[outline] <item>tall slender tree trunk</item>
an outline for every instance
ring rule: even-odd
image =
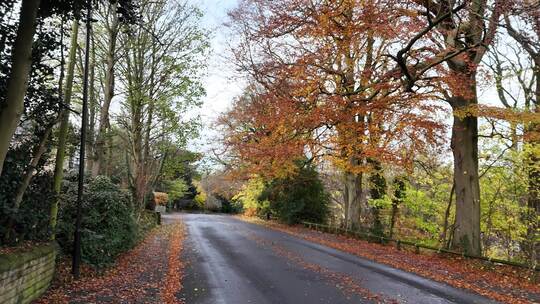
[[[30,183],[32,178],[35,173],[36,168],[42,156],[46,152],[47,148],[46,144],[48,140],[52,130],[54,124],[50,124],[44,132],[36,149],[33,155],[32,160],[27,169],[22,181],[17,190],[14,202],[14,209],[18,211],[23,198],[23,196]]]
[[[540,124],[534,123],[528,128],[532,138],[530,142],[528,162],[527,166],[528,174],[528,204],[527,219],[528,223],[527,240],[529,244],[529,252],[531,263],[538,265],[540,264],[540,192]],[[535,71],[536,84],[535,91],[534,112],[540,114],[540,58],[536,58]]]
[[[344,227],[348,229],[350,225],[349,206],[349,195],[346,182],[347,178],[346,174],[343,174],[343,181],[344,188],[342,189],[342,193],[343,213],[343,222],[341,223]]]
[[[68,129],[69,125],[69,108],[71,103],[74,74],[76,58],[78,34],[79,28],[78,19],[73,22],[71,33],[71,38],[66,81],[64,94],[64,106],[61,111],[60,116],[60,124],[59,129],[57,149],[55,161],[55,167],[53,181],[53,189],[55,193],[55,197],[52,202],[50,208],[50,213],[49,226],[51,239],[55,239],[55,232],[57,220],[58,206],[60,198],[64,167]]]
[[[401,177],[396,177],[394,181],[394,196],[392,200],[392,209],[391,214],[389,234],[389,238],[393,238],[394,232],[395,224],[399,215],[399,207],[403,202],[406,195],[406,185],[404,179]]]
[[[22,2],[18,28],[16,37],[12,52],[12,68],[7,87],[6,98],[5,103],[0,113],[0,174],[2,173],[3,165],[6,156],[9,149],[12,137],[16,130],[24,110],[24,98],[28,85],[32,60],[31,58],[33,37],[36,29],[36,19],[40,1],[38,0],[23,0]]]
[[[452,204],[454,199],[455,185],[455,181],[453,181],[452,186],[450,192],[450,194],[444,216],[443,223],[443,230],[440,239],[440,244],[446,244],[447,236],[448,234],[449,220]]]
[[[344,190],[346,194],[346,205],[348,208],[348,215],[347,228],[354,228],[360,226],[362,187],[363,173],[354,173],[354,169],[360,165],[362,160],[358,158],[358,153],[356,144],[361,136],[356,131],[350,134],[350,128],[356,128],[356,125],[363,123],[363,117],[359,117],[357,113],[350,113],[348,110],[350,117],[349,126],[344,126],[348,130],[343,130],[340,136],[345,146],[353,142],[352,151],[344,152],[342,156],[348,157],[349,168],[347,168],[344,177]],[[345,33],[342,39],[336,39],[335,42],[338,50],[338,65],[343,74],[336,79],[337,84],[339,89],[337,91],[350,103],[354,103],[351,99],[355,98],[352,95],[356,88],[354,44],[350,33]],[[348,22],[352,22],[354,8],[352,3],[345,3],[346,7],[343,14]]]
[[[456,206],[456,223],[453,240],[453,247],[461,249],[468,254],[477,255],[481,255],[480,222],[480,191],[478,167],[478,117],[468,114],[468,107],[477,105],[475,72],[471,74],[468,92],[457,92],[451,100],[454,116],[451,140],[451,145],[454,158],[454,171]]]
[[[108,30],[108,47],[106,57],[106,63],[104,91],[104,100],[100,112],[98,133],[97,133],[95,149],[95,160],[91,174],[94,177],[104,172],[105,163],[107,160],[107,150],[106,146],[107,138],[107,131],[109,124],[109,111],[112,100],[114,96],[115,86],[115,78],[114,69],[116,61],[116,46],[119,27],[118,17],[116,11],[116,4],[112,4],[109,11],[112,13],[112,19],[110,28]]]

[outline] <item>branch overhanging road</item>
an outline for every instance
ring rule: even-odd
[[[188,214],[171,214],[164,216],[164,222],[173,222],[180,219],[186,224],[188,231],[183,258],[187,263],[181,296],[186,303],[201,304],[232,304],[253,303],[257,304],[318,303],[496,303],[484,297],[371,261],[254,224],[244,222],[233,217],[220,215]]]

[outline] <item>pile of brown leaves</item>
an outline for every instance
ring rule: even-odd
[[[174,304],[183,302],[174,298],[182,286],[181,282],[183,265],[180,259],[185,231],[183,223],[176,223],[169,225],[164,225],[153,231],[139,244],[131,250],[121,255],[114,266],[100,273],[88,266],[83,266],[81,270],[81,277],[78,281],[73,280],[70,271],[70,262],[62,259],[58,264],[54,282],[48,292],[35,302],[37,303],[161,303]]]

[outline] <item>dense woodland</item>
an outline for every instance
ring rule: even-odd
[[[86,97],[88,106],[82,226],[82,244],[83,260],[97,266],[110,264],[118,254],[130,248],[142,238],[151,225],[152,215],[144,210],[154,208],[154,192],[169,192],[172,202],[182,197],[197,194],[191,179],[197,175],[193,165],[202,156],[186,149],[188,140],[196,136],[200,125],[198,118],[186,113],[200,105],[205,92],[201,84],[208,52],[208,33],[200,24],[202,11],[187,1],[112,1],[92,2],[92,12],[89,32],[86,1],[26,1],[3,1],[0,5],[1,84],[0,115],[1,150],[0,209],[0,238],[3,245],[16,245],[25,241],[45,241],[56,238],[66,253],[71,253],[76,219],[78,170],[80,159],[82,100]]]
[[[377,235],[416,241],[473,255],[482,255],[537,265],[540,258],[540,105],[540,3],[536,0],[461,0],[457,1],[375,0],[241,0],[225,25],[232,34],[229,61],[249,85],[215,123],[220,139],[214,140],[211,154],[188,150],[188,143],[200,134],[201,122],[191,111],[201,106],[205,91],[202,83],[209,54],[209,32],[201,23],[203,12],[189,0],[109,0],[91,2],[91,17],[84,1],[11,0],[0,2],[0,243],[6,247],[28,242],[57,240],[67,254],[72,248],[81,155],[85,155],[82,233],[83,260],[97,266],[109,265],[118,254],[133,246],[149,228],[149,210],[162,203],[170,209],[201,209],[258,216],[291,224],[307,221],[369,231]],[[81,126],[86,126],[86,149],[80,154]],[[88,121],[82,122],[82,100],[88,101]],[[206,172],[197,167],[203,158],[214,163]]]

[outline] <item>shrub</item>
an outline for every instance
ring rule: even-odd
[[[156,212],[148,210],[143,210],[140,214],[138,221],[137,230],[137,239],[139,240],[143,238],[150,230],[156,227],[158,223],[157,216],[158,216]]]
[[[243,208],[242,204],[237,201],[232,201],[221,195],[215,193],[215,197],[221,202],[221,210],[219,210],[223,213],[237,214],[242,212]]]
[[[259,199],[263,201],[268,200],[270,204],[261,204],[260,210],[263,214],[270,211],[281,221],[290,224],[306,221],[321,223],[326,221],[329,211],[328,207],[329,203],[329,197],[324,188],[315,169],[311,166],[307,166],[299,169],[298,173],[296,176],[272,180],[263,192]]]
[[[113,263],[116,256],[132,247],[137,239],[137,226],[133,214],[133,209],[128,194],[122,191],[106,177],[98,176],[85,185],[85,189],[82,213],[81,238],[83,261],[97,267],[107,266]],[[64,193],[60,207],[57,239],[65,251],[71,252],[73,244],[73,236],[76,211],[77,191],[76,179],[69,179],[65,181]]]
[[[55,195],[52,189],[52,173],[44,170],[45,160],[40,161],[37,168],[37,173],[33,177],[23,197],[19,210],[14,210],[14,202],[15,194],[21,182],[31,155],[28,151],[33,147],[28,143],[23,143],[22,145],[8,152],[2,173],[0,177],[0,245],[5,241],[11,246],[18,242],[24,240],[44,240],[48,239],[48,226],[50,210],[50,202],[54,199]],[[4,240],[9,228],[9,240]],[[9,221],[14,225],[10,227]]]
[[[301,221],[308,221],[320,223],[326,221],[329,211],[329,195],[325,192],[324,187],[315,169],[311,166],[302,167],[298,162],[298,171],[297,175],[285,178],[275,179],[266,183],[262,178],[254,178],[248,181],[239,193],[233,197],[233,201],[241,204],[245,215],[256,215],[265,218],[270,214],[274,215],[279,220],[286,223],[291,224],[297,223]]]

